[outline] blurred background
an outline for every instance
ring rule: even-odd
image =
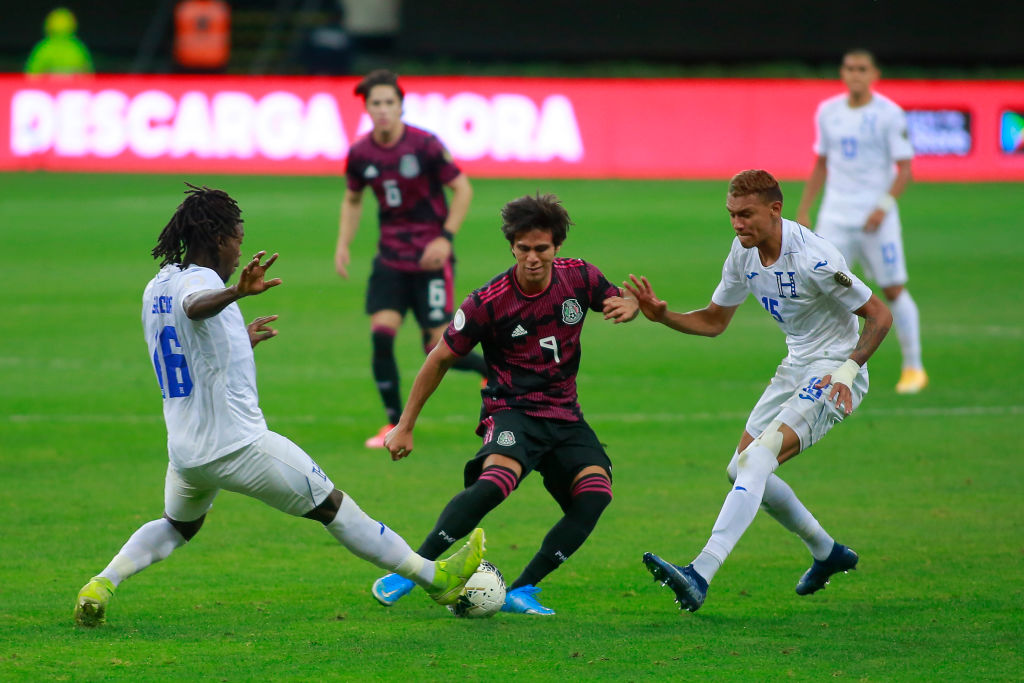
[[[834,77],[839,52],[854,45],[872,49],[890,77],[1021,77],[1024,73],[1024,2],[938,0],[928,3],[857,0],[842,3],[826,2],[732,0],[728,5],[712,0],[647,0],[631,2],[571,2],[567,0],[521,0],[514,2],[375,0],[154,0],[150,2],[102,3],[74,0],[62,4],[77,18],[77,36],[89,50],[97,73],[169,73],[186,70],[176,58],[176,33],[183,33],[184,5],[207,6],[207,27],[227,39],[227,49],[208,70],[235,74],[347,74],[386,65],[404,74],[432,74],[648,76],[723,76]],[[44,18],[58,3],[7,3],[0,29],[0,72],[22,72],[33,45],[43,37]]]

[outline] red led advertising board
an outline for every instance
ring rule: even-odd
[[[804,179],[812,166],[813,118],[817,103],[843,89],[838,81],[754,79],[545,79],[450,77],[404,77],[406,121],[437,133],[470,177],[725,178],[744,168],[765,168],[785,179]],[[0,170],[297,174],[341,174],[350,144],[370,128],[359,98],[352,94],[357,78],[109,76],[69,79],[29,79],[16,74],[0,76]],[[877,88],[907,110],[911,141],[917,151],[913,172],[917,179],[967,181],[1024,180],[1024,81],[895,81],[881,81]]]

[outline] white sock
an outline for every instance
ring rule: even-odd
[[[149,522],[141,527],[132,535],[119,552],[99,575],[108,579],[116,586],[125,579],[141,571],[147,567],[166,558],[177,548],[185,544],[186,540],[164,517]]]
[[[394,572],[423,586],[429,586],[435,575],[435,564],[423,558],[414,552],[403,538],[381,522],[374,520],[364,513],[348,494],[344,493],[338,513],[325,528],[351,552],[381,568]]]
[[[778,462],[772,450],[760,445],[750,445],[740,457],[740,461],[746,458],[746,464],[739,467],[734,486],[727,496],[713,528],[712,534],[705,547],[693,562],[694,568],[709,584],[755,516],[763,496],[768,476],[777,468]]]
[[[835,540],[824,529],[797,497],[789,485],[773,473],[767,480],[762,501],[762,508],[788,530],[800,537],[816,560],[826,560],[832,549]]]
[[[907,290],[903,289],[897,298],[889,303],[891,309],[902,354],[902,366],[905,370],[909,368],[918,369],[923,368],[920,335],[919,313],[916,304]]]

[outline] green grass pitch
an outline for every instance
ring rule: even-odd
[[[810,560],[802,544],[765,515],[759,516],[716,579],[703,609],[680,614],[669,590],[653,583],[639,561],[647,549],[684,563],[702,547],[728,488],[724,470],[750,410],[785,351],[784,338],[761,308],[749,300],[720,339],[689,338],[644,320],[616,327],[593,315],[586,324],[580,382],[581,405],[615,463],[615,499],[586,545],[543,584],[542,601],[559,612],[548,619],[503,614],[486,621],[457,621],[417,591],[390,610],[376,605],[368,590],[380,571],[346,552],[314,522],[287,517],[249,498],[223,493],[195,541],[119,587],[104,628],[83,631],[72,624],[73,598],[140,524],[161,515],[166,452],[159,396],[140,330],[141,291],[156,269],[148,251],[182,197],[182,177],[34,174],[0,175],[1,296],[0,373],[0,680],[485,680],[686,679],[1021,680],[1024,627],[1024,466],[1022,462],[1024,311],[1022,303],[1024,191],[1012,184],[913,184],[901,204],[913,294],[921,310],[925,360],[933,384],[920,396],[896,396],[899,348],[893,332],[871,362],[872,389],[857,415],[779,471],[827,528],[861,554],[861,568],[804,599],[792,589]],[[351,281],[339,280],[332,265],[342,181],[336,178],[192,177],[186,179],[223,188],[240,200],[246,222],[245,255],[263,249],[282,254],[272,270],[284,286],[240,303],[245,318],[277,312],[280,336],[256,349],[261,402],[271,428],[297,441],[370,515],[383,520],[417,546],[460,483],[463,463],[479,446],[472,431],[480,402],[474,377],[452,372],[421,417],[414,456],[397,464],[361,444],[383,421],[370,375],[368,322],[361,305],[376,238],[375,211],[369,199],[354,247]],[[614,281],[645,273],[675,311],[702,307],[711,296],[732,236],[724,208],[725,182],[476,181],[472,212],[458,239],[458,299],[513,262],[498,229],[498,210],[507,199],[537,190],[558,192],[576,222],[561,253],[593,261]],[[532,476],[485,521],[490,558],[512,580],[560,512]],[[422,359],[418,333],[410,319],[397,339],[404,395]],[[790,217],[801,187],[783,183]]]

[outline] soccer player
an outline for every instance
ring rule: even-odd
[[[109,602],[118,583],[163,559],[196,535],[221,488],[248,495],[286,513],[320,521],[331,535],[357,556],[400,574],[421,585],[438,604],[451,604],[478,565],[484,552],[483,530],[475,529],[466,545],[445,561],[434,562],[417,555],[399,535],[364,513],[349,495],[336,488],[326,474],[301,448],[279,434],[269,431],[258,404],[253,347],[278,333],[268,325],[277,315],[258,317],[246,327],[237,303],[243,297],[257,295],[281,284],[281,279],[264,279],[277,254],[262,262],[266,252],[259,250],[243,268],[235,285],[224,286],[239,264],[244,233],[239,206],[226,192],[191,186],[186,198],[161,233],[152,256],[161,259],[159,273],[147,284],[142,301],[142,323],[160,389],[168,437],[169,464],[166,475],[163,516],[140,527],[101,573],[90,580],[79,593],[74,612],[76,622],[86,627],[103,624]]]
[[[855,568],[859,558],[853,550],[834,541],[775,471],[778,466],[819,441],[832,427],[855,410],[868,390],[867,361],[887,333],[893,319],[888,309],[859,279],[850,274],[841,253],[831,244],[795,222],[781,218],[783,196],[777,180],[764,170],[746,170],[731,178],[726,205],[736,236],[723,266],[722,277],[706,308],[684,313],[670,312],[645,277],[624,284],[647,318],[689,335],[716,336],[727,328],[738,306],[752,293],[785,334],[789,351],[751,413],[727,471],[734,486],[727,496],[706,546],[689,565],[682,568],[648,552],[642,560],[655,578],[671,585],[682,608],[695,612],[704,602],[709,584],[761,506],[786,528],[799,536],[812,554],[813,564],[797,583],[796,592],[804,596],[823,588],[833,574]],[[865,320],[859,336],[857,315]]]
[[[426,558],[437,557],[505,499],[532,470],[542,473],[544,485],[565,514],[551,529],[533,558],[509,589],[502,611],[539,615],[555,614],[537,601],[538,583],[581,547],[612,498],[610,460],[583,415],[577,400],[576,378],[580,360],[580,336],[588,308],[617,323],[631,321],[637,314],[637,303],[608,281],[596,267],[580,259],[556,258],[571,224],[570,217],[555,195],[523,196],[504,205],[502,230],[517,263],[465,298],[439,343],[428,356],[415,379],[404,414],[384,442],[395,461],[413,453],[413,429],[422,408],[449,369],[479,342],[488,367],[488,385],[482,391],[481,419],[475,432],[484,439],[481,448],[464,468],[464,489],[450,500],[417,552]],[[410,591],[414,583],[393,573],[376,580],[371,591],[380,604],[390,605]]]
[[[902,353],[902,373],[895,390],[901,394],[915,394],[926,387],[929,379],[923,367],[918,309],[906,286],[908,278],[901,233],[901,224],[896,201],[910,181],[913,150],[908,138],[905,114],[893,101],[871,89],[880,74],[871,52],[855,48],[844,55],[839,73],[848,91],[823,101],[816,111],[815,164],[800,201],[796,216],[799,223],[810,227],[809,209],[824,183],[825,191],[814,231],[838,247],[849,264],[860,263],[868,277],[881,288],[891,308]]]
[[[468,211],[472,195],[471,185],[436,136],[401,121],[404,93],[394,73],[377,69],[366,76],[356,87],[374,126],[371,133],[352,144],[347,161],[345,194],[341,204],[339,233],[334,262],[338,274],[347,280],[350,257],[349,246],[360,224],[363,188],[370,185],[378,201],[380,236],[366,295],[366,312],[370,315],[373,375],[387,414],[387,424],[365,442],[367,447],[382,448],[384,436],[398,421],[402,411],[398,371],[393,344],[406,312],[411,309],[421,330],[423,346],[427,354],[437,344],[452,314],[454,278],[453,241]],[[475,353],[461,359],[455,368],[485,374],[484,360]],[[444,185],[452,189],[451,208],[447,207]]]

